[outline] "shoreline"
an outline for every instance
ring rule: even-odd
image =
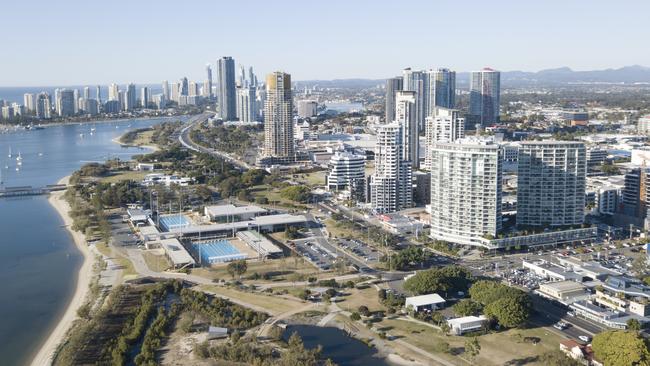
[[[93,273],[93,266],[95,261],[85,240],[84,235],[71,229],[72,219],[69,215],[70,207],[67,201],[62,199],[65,191],[51,192],[48,198],[48,202],[57,212],[61,218],[77,249],[82,255],[82,263],[76,277],[76,285],[75,290],[58,322],[32,359],[30,363],[33,366],[51,365],[55,353],[60,344],[64,341],[67,333],[72,326],[77,318],[77,309],[85,303]],[[59,180],[58,184],[68,184],[69,175]]]

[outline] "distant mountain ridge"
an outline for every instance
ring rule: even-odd
[[[650,83],[650,67],[638,65],[631,65],[616,69],[612,68],[600,70],[582,71],[575,71],[568,67],[563,67],[541,70],[536,72],[520,71],[501,71],[501,80],[502,86],[535,85],[558,85],[572,83]],[[318,85],[319,87],[342,88],[366,88],[385,83],[385,79],[368,79],[357,78],[353,79],[313,80],[296,81],[295,84],[299,87]],[[457,72],[457,85],[462,87],[469,85],[469,72]],[[394,74],[399,76],[399,71]]]

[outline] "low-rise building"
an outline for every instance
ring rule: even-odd
[[[382,215],[377,215],[380,221],[385,230],[398,235],[409,234],[417,234],[422,232],[424,225],[418,221],[405,216],[394,214],[386,214]]]
[[[487,320],[487,318],[481,315],[482,316],[469,316],[451,319],[447,320],[451,333],[457,335],[461,335],[467,332],[473,331],[481,329]]]
[[[164,249],[166,257],[170,260],[174,268],[181,268],[195,265],[196,263],[194,259],[184,247],[178,240],[174,238],[164,239],[160,241],[161,247]]]
[[[405,308],[412,307],[413,311],[417,312],[425,310],[435,310],[444,307],[445,301],[446,300],[439,295],[433,292],[433,294],[429,294],[410,297],[405,298]]]
[[[539,285],[538,293],[544,296],[564,303],[568,303],[575,299],[576,300],[584,299],[588,297],[585,286],[580,283],[573,281],[561,281],[557,282],[552,282]]]
[[[213,222],[232,222],[248,220],[258,216],[266,214],[268,211],[265,209],[254,205],[242,206],[237,206],[230,204],[223,205],[205,206],[204,211],[205,216],[209,218]]]

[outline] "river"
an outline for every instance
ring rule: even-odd
[[[26,364],[44,341],[64,311],[75,288],[75,276],[81,264],[81,257],[55,210],[49,205],[45,195],[22,198],[0,199],[0,313],[3,319],[0,323],[0,358],[2,365],[19,365]],[[140,148],[125,148],[111,141],[128,130],[155,125],[169,118],[155,118],[57,126],[31,131],[19,131],[0,135],[0,167],[5,187],[30,185],[36,187],[55,183],[61,178],[70,174],[86,162],[96,161],[100,162],[112,158],[128,159],[134,155],[147,152]],[[16,158],[20,154],[23,164],[18,166]],[[8,157],[10,148],[12,157]]]

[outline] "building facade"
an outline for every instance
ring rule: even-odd
[[[237,116],[239,121],[244,122],[253,122],[257,121],[257,110],[256,91],[254,86],[250,86],[245,88],[237,88]]]
[[[502,151],[499,146],[489,141],[462,139],[451,143],[437,143],[432,146],[431,175],[431,235],[433,239],[468,245],[483,245],[484,239],[494,238],[501,229],[502,223],[501,217],[502,197],[501,183],[502,179]]]
[[[584,144],[580,142],[542,141],[530,141],[521,143],[518,156],[517,225],[527,227],[557,227],[579,225],[584,222],[586,179],[586,153]]]
[[[380,214],[393,212],[412,207],[413,203],[412,182],[412,166],[410,161],[404,158],[402,125],[396,122],[379,126],[377,133],[377,143],[375,153],[375,173],[371,176],[370,189],[370,200],[373,211]]]
[[[236,95],[235,72],[235,60],[231,57],[223,57],[217,61],[218,73],[218,91],[219,113],[220,118],[225,121],[236,120]]]
[[[473,123],[478,124],[482,128],[499,122],[500,92],[500,72],[487,68],[482,69],[484,70],[472,72],[470,82],[470,95],[469,114]]]
[[[431,116],[434,112],[434,108],[439,107],[451,109],[455,108],[456,72],[445,68],[434,69],[429,71],[428,85],[429,89],[429,98],[428,109],[426,112],[426,117]]]
[[[293,106],[291,84],[291,78],[289,74],[281,72],[275,72],[268,75],[266,79],[266,98],[264,106],[264,129],[265,135],[264,156],[275,158],[289,162],[292,161],[295,155],[294,147],[295,143],[294,138],[292,114],[293,110]]]
[[[417,118],[418,114],[417,107],[417,93],[412,91],[398,91],[396,94],[396,102],[395,121],[402,126],[401,130],[403,134],[402,139],[403,159],[410,161],[413,168],[419,167],[419,131]]]
[[[395,119],[395,108],[396,92],[403,90],[403,77],[396,77],[387,79],[386,83],[385,104],[385,123],[392,123]]]
[[[433,144],[440,142],[453,142],[464,137],[465,119],[460,117],[460,114],[458,110],[439,107],[435,107],[432,116],[426,118],[426,139],[425,168],[429,168],[431,164],[431,151]]]
[[[328,190],[338,191],[340,190],[351,189],[360,182],[365,182],[365,156],[345,151],[338,151],[330,158],[329,167],[329,172],[327,176],[327,186]]]

